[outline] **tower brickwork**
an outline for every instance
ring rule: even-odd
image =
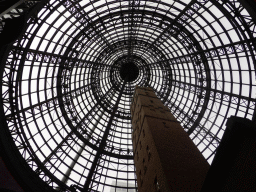
[[[169,109],[157,98],[152,88],[146,88],[136,87],[131,108],[133,132],[133,142],[134,158],[136,169],[137,180],[139,192],[150,191],[200,191],[209,167],[209,165],[205,159],[191,140],[180,124],[171,113]]]

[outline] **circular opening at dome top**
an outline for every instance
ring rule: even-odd
[[[132,62],[126,62],[128,63],[123,63],[121,66],[120,71],[120,75],[123,80],[124,80],[127,78],[128,83],[129,82],[133,82],[132,81],[136,80],[139,74],[139,68]]]

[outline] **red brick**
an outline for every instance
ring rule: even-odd
[[[131,107],[131,114],[133,115],[135,107],[137,103],[138,98],[139,94],[141,96],[145,96],[152,99],[157,99],[157,97],[154,92],[152,88],[146,88],[136,87],[132,102]]]
[[[200,191],[203,182],[209,167],[209,165],[187,134],[176,120],[167,107],[165,107],[159,99],[137,94],[137,98],[135,99],[133,104],[132,121],[133,127],[136,134],[136,138],[133,138],[135,157],[136,174],[137,174],[139,192],[148,191],[153,191],[155,186],[154,182],[156,177],[162,192],[163,191]],[[148,162],[148,156],[147,145],[149,148],[151,156]],[[144,166],[148,167],[146,173],[144,173]],[[140,90],[142,93],[145,89],[136,89],[136,91]],[[141,186],[140,178],[142,179],[143,183]],[[140,143],[141,142],[142,146],[140,149]],[[137,160],[137,155],[140,158]],[[143,164],[143,157],[145,161]],[[149,90],[150,93],[153,92]]]

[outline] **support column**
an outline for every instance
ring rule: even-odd
[[[136,168],[137,181],[139,192],[150,191],[166,191],[188,192],[186,191],[200,192],[202,186],[209,167],[209,165],[205,159],[176,119],[174,117],[168,108],[162,104],[161,100],[157,98],[152,88],[144,88],[136,87],[131,108],[133,132],[133,140],[134,160]]]

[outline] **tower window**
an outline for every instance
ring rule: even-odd
[[[147,170],[147,166],[144,166],[144,174],[146,174]]]
[[[148,156],[148,162],[151,158],[151,153],[148,145],[147,144],[147,148],[146,148]]]
[[[155,192],[161,192],[159,183],[158,182],[157,177],[155,177],[154,182],[154,186]]]
[[[140,174],[139,172],[140,178],[140,183],[142,187],[143,183],[143,182],[141,170],[140,169]]]
[[[163,122],[163,124],[165,128],[169,128],[169,126],[167,126],[166,122]]]

